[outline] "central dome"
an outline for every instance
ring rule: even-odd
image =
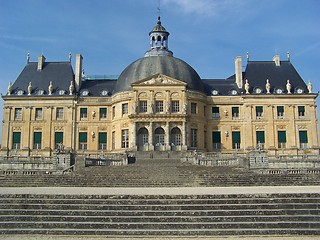
[[[149,34],[150,40],[150,49],[146,52],[144,57],[137,60],[129,65],[120,75],[115,86],[114,91],[115,93],[119,92],[132,90],[131,84],[157,74],[162,74],[181,81],[187,83],[187,89],[204,92],[203,84],[197,72],[189,65],[185,62],[177,58],[173,57],[173,53],[168,48],[168,40],[169,32],[161,25],[160,16],[158,18],[157,24]]]
[[[131,84],[143,79],[150,77],[157,74],[162,74],[181,81],[187,83],[187,89],[192,90],[204,92],[204,88],[201,80],[199,76],[195,70],[189,65],[185,62],[179,59],[172,56],[162,55],[158,56],[150,56],[141,58],[132,63],[127,67],[124,70],[120,75],[117,81],[114,91],[115,93],[125,91],[132,90]]]

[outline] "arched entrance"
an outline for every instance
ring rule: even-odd
[[[149,137],[148,130],[144,127],[143,127],[138,130],[138,150],[140,151],[144,151],[148,150],[148,135]]]
[[[164,141],[165,137],[165,132],[163,128],[161,127],[159,127],[155,129],[154,136],[154,142],[155,150],[163,150],[165,149],[165,145]]]
[[[182,140],[182,136],[181,131],[178,127],[174,127],[171,131],[171,150],[181,150]]]

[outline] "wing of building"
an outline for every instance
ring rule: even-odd
[[[128,65],[118,77],[96,76],[84,76],[82,72],[82,56],[77,53],[75,71],[70,62],[47,62],[44,56],[39,56],[37,62],[28,61],[21,73],[13,84],[9,84],[7,93],[2,97],[4,101],[4,111],[1,156],[51,156],[55,149],[61,146],[78,154],[95,154],[103,152],[148,151],[179,151],[183,150],[216,151],[225,153],[246,152],[258,147],[267,150],[269,154],[296,154],[304,152],[317,153],[319,149],[316,107],[317,94],[313,93],[311,83],[306,84],[290,61],[290,56],[283,62],[277,54],[271,61],[251,61],[247,55],[245,70],[242,68],[243,62],[241,57],[235,57],[235,74],[225,79],[201,79],[197,72],[187,63],[175,57],[168,47],[169,32],[162,25],[159,17],[157,24],[149,34],[150,40],[150,47],[143,57]]]

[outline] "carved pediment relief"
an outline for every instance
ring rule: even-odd
[[[186,83],[185,83],[181,81],[170,77],[162,74],[158,74],[136,82],[132,84],[132,86],[136,86],[153,85],[157,86],[160,85],[171,85],[186,86]]]

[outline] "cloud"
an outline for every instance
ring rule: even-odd
[[[226,0],[222,1],[222,0],[169,0],[163,0],[163,4],[167,6],[174,7],[174,6],[178,7],[179,11],[185,14],[195,14],[201,16],[201,17],[214,18],[220,17],[227,14],[231,14],[240,15],[246,8],[250,1]]]

